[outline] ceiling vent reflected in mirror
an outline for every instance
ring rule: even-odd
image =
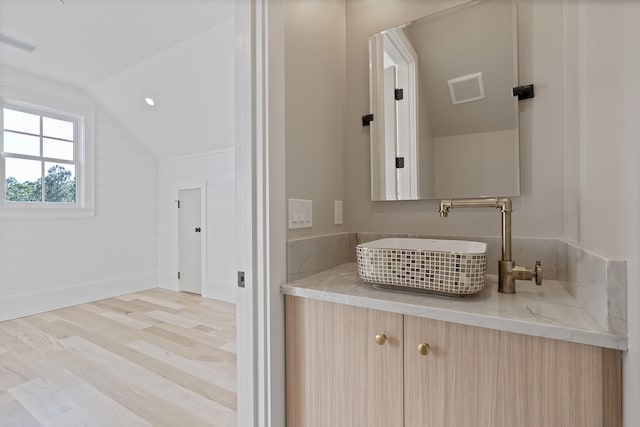
[[[449,91],[452,103],[455,104],[467,103],[485,98],[484,82],[482,72],[480,72],[448,80]]]

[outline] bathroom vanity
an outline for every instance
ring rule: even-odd
[[[358,278],[356,264],[348,263],[280,287],[286,298],[286,346],[287,426],[472,426],[477,427],[548,426],[621,426],[621,351],[626,350],[627,338],[604,331],[558,281],[549,280],[541,287],[525,284],[519,285],[515,296],[497,293],[497,278],[489,274],[487,287],[478,294],[461,298],[442,297],[376,289]]]

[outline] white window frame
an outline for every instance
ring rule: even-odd
[[[2,156],[0,170],[1,187],[0,192],[0,217],[91,217],[95,215],[95,112],[91,107],[71,101],[31,93],[20,89],[4,87],[0,99],[0,107],[74,122],[76,135],[74,143],[75,160],[76,198],[76,203],[38,202],[6,202],[5,197],[5,155],[3,151],[4,133],[0,134],[0,151]],[[0,114],[0,127],[4,130],[2,119],[4,114]]]

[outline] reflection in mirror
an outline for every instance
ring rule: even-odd
[[[441,198],[519,195],[519,141],[517,98],[512,97],[512,88],[517,85],[517,14],[515,0],[476,0],[370,36],[369,41],[370,71],[370,102],[374,120],[371,124],[371,178],[372,200],[408,200]]]

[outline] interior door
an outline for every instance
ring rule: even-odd
[[[201,214],[201,189],[188,189],[179,191],[178,228],[179,250],[178,260],[179,270],[179,285],[181,291],[189,292],[198,294],[202,294],[202,248],[201,241],[202,237]]]

